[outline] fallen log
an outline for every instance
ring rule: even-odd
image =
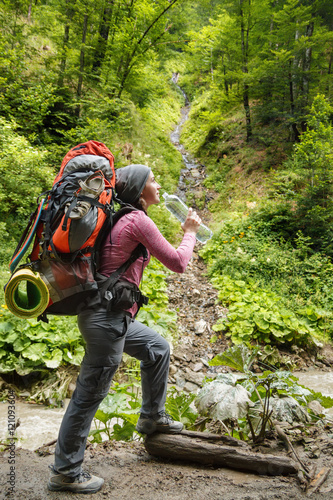
[[[221,466],[238,470],[254,472],[263,475],[284,475],[297,474],[299,468],[297,463],[287,457],[278,456],[253,452],[248,446],[235,446],[235,443],[224,444],[225,439],[219,436],[209,438],[202,436],[206,433],[195,432],[195,433],[184,431],[179,434],[168,434],[156,433],[146,436],[144,443],[146,449],[148,453],[154,456],[174,460],[182,460],[200,463],[208,465]]]
[[[210,441],[214,442],[218,442],[226,444],[230,446],[243,447],[249,447],[245,442],[230,436],[215,434],[207,432],[201,432],[195,431],[183,430],[181,434],[183,436],[187,436],[191,437]]]

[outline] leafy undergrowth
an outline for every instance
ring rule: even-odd
[[[7,306],[3,304],[0,309],[1,318],[0,325],[0,371],[5,381],[13,381],[13,375],[18,375],[24,387],[23,393],[27,394],[27,376],[32,374],[33,387],[30,388],[30,399],[37,402],[59,406],[67,394],[69,384],[73,375],[66,375],[66,366],[71,374],[70,366],[79,366],[84,356],[84,341],[78,329],[76,317],[50,317],[49,323],[41,322],[34,319],[19,319],[8,311]],[[171,342],[176,337],[176,314],[168,309],[168,298],[166,291],[165,270],[154,258],[146,269],[142,290],[149,297],[150,303],[139,311],[138,320],[152,327]],[[21,389],[17,387],[18,395]]]
[[[216,429],[216,424],[220,424],[221,431],[244,440],[251,440],[254,444],[265,440],[267,431],[274,429],[275,421],[286,422],[292,427],[297,426],[302,428],[305,433],[313,425],[319,425],[324,428],[328,422],[324,410],[333,406],[333,399],[322,395],[299,384],[297,377],[293,376],[291,372],[284,370],[269,370],[259,373],[254,373],[251,369],[254,362],[262,357],[262,353],[260,348],[249,349],[243,345],[235,346],[216,356],[210,362],[211,366],[225,366],[231,368],[235,373],[224,373],[217,376],[215,380],[206,382],[196,398],[196,405],[200,414],[206,417],[205,425],[213,425]],[[320,412],[315,412],[309,404],[313,401],[319,402]]]
[[[187,429],[222,433],[256,444],[263,442],[278,422],[287,422],[289,430],[296,426],[306,435],[312,426],[318,426],[322,428],[330,424],[324,412],[333,406],[333,399],[322,395],[299,384],[298,379],[286,370],[267,370],[261,373],[256,373],[251,370],[254,363],[263,357],[260,348],[249,349],[242,345],[232,347],[212,359],[209,364],[213,366],[222,366],[231,368],[230,373],[220,373],[214,380],[206,378],[198,394],[186,394],[173,387],[168,391],[166,409],[173,419],[182,422]],[[114,383],[110,392],[100,406],[95,416],[96,429],[92,431],[89,438],[91,442],[100,442],[104,439],[131,440],[140,438],[135,429],[141,402],[140,395],[139,370],[126,384]],[[315,411],[311,405],[314,400],[318,405],[319,411]]]
[[[309,247],[309,241],[300,233],[294,247],[288,241],[272,236],[264,222],[260,221],[252,214],[233,215],[216,231],[212,240],[199,252],[207,263],[212,284],[218,289],[220,301],[229,308],[227,318],[222,319],[212,328],[217,332],[222,332],[231,337],[234,343],[243,342],[248,343],[269,343],[277,345],[299,346],[320,341],[329,341],[333,336],[332,307],[332,262],[328,256],[319,252],[313,253]]]

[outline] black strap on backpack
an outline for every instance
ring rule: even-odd
[[[131,283],[126,280],[121,280],[120,278],[135,261],[142,256],[144,261],[148,259],[148,254],[147,250],[143,244],[139,243],[137,247],[133,251],[128,260],[125,262],[115,271],[108,277],[104,276],[97,272],[95,276],[99,289],[102,300],[107,302],[108,309],[113,307],[122,309],[120,304],[116,305],[117,299],[114,295],[118,296],[123,290],[126,298],[130,297],[129,302],[134,302],[128,307],[124,306],[123,310],[128,309],[135,303],[137,303],[139,309],[142,305],[147,305],[149,300],[140,290],[136,285]],[[119,202],[121,207],[118,211],[114,213],[111,219],[111,229],[119,221],[121,217],[138,209],[129,204],[126,204],[122,202],[115,197],[115,201]],[[111,233],[110,229],[109,235],[110,239],[110,244],[112,244]],[[123,303],[127,303],[126,299]]]
[[[142,255],[145,261],[147,258],[147,250],[141,242],[134,250],[128,260],[124,263],[113,273],[109,277],[96,273],[96,280],[99,285],[99,289],[102,297],[104,298],[107,291],[111,289],[116,283],[119,279],[122,274],[125,273],[128,268]]]

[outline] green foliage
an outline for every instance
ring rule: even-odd
[[[316,399],[327,408],[333,406],[333,399],[324,397],[320,394],[306,388],[299,384],[297,378],[287,371],[266,371],[259,374],[251,372],[250,367],[255,357],[259,361],[261,357],[261,351],[248,349],[244,345],[234,346],[211,360],[210,365],[215,366],[220,365],[239,370],[242,374],[227,374],[219,375],[213,383],[207,381],[208,386],[197,396],[196,402],[197,406],[211,384],[223,383],[232,386],[242,386],[247,392],[249,399],[245,417],[234,419],[228,418],[233,404],[238,404],[239,392],[235,391],[229,393],[235,395],[234,403],[229,399],[218,401],[216,393],[214,397],[219,406],[219,415],[225,414],[223,430],[228,430],[228,425],[232,430],[228,432],[236,437],[245,440],[252,438],[253,442],[259,442],[264,439],[267,425],[273,426],[271,419],[271,410],[275,402],[280,399],[291,398],[301,407],[299,413],[305,426],[310,422],[314,423],[325,416],[317,417],[307,406],[309,402]],[[285,407],[282,418],[293,421],[295,416],[291,413],[289,408]],[[224,402],[229,408],[224,409]],[[207,408],[208,416],[211,409]]]
[[[169,271],[165,270],[164,266],[156,259],[152,257],[151,261],[145,271],[145,274],[141,285],[143,293],[148,296],[150,301],[154,302],[157,307],[165,308],[168,304],[168,297],[166,293],[167,289],[166,276]]]
[[[63,317],[54,317],[48,324],[39,322],[33,319],[26,320],[22,320],[14,316],[7,310],[6,306],[2,305],[0,311],[1,311],[0,334],[0,373],[8,373],[14,371],[19,375],[23,376],[32,372],[43,371],[50,369],[56,369],[62,364],[80,365],[84,354],[84,350],[82,338],[77,328],[75,318]]]
[[[255,216],[235,217],[225,221],[220,234],[216,233],[213,239],[201,250],[201,254],[208,264],[213,283],[218,288],[220,300],[229,307],[228,319],[213,327],[217,331],[227,330],[233,339],[239,338],[246,342],[253,341],[279,343],[303,343],[313,336],[325,339],[328,335],[332,335],[332,316],[330,311],[332,306],[332,264],[330,258],[321,254],[312,254],[309,240],[299,233],[297,237],[295,247],[283,239],[278,239],[270,232],[271,222],[260,217],[262,210]]]
[[[9,262],[12,255],[14,246],[14,242],[12,243],[13,240],[10,236],[9,232],[7,231],[7,227],[5,222],[0,222],[0,263],[4,263],[3,262],[7,265],[8,261]]]
[[[242,372],[246,372],[250,370],[251,366],[256,358],[259,348],[253,348],[251,351],[243,344],[235,346],[228,349],[221,354],[214,357],[209,363],[210,366],[227,366],[237,371]]]
[[[5,223],[7,231],[10,229],[10,234],[18,237],[22,228],[26,226],[28,218],[31,212],[35,210],[37,197],[44,191],[50,187],[54,178],[54,174],[46,163],[46,151],[32,146],[23,136],[19,135],[15,132],[16,125],[8,122],[0,118],[0,182],[1,222]]]
[[[103,438],[102,434],[106,434],[108,439],[113,439],[127,441],[132,439],[135,431],[135,426],[138,419],[138,413],[140,405],[138,394],[138,383],[133,381],[131,386],[128,384],[120,384],[114,383],[112,387],[112,392],[108,394],[99,407],[95,415],[94,420],[98,427],[90,432],[92,438],[92,442],[101,442]]]
[[[331,123],[333,108],[323,95],[318,95],[314,100],[308,118],[308,129],[302,134],[300,143],[296,145],[293,160],[293,168],[299,175],[304,188],[297,194],[296,199],[297,204],[296,217],[302,221],[304,234],[312,238],[312,245],[315,249],[324,251],[333,256],[332,238],[333,234],[331,229],[333,216],[333,198],[332,183],[333,179],[330,166],[333,159],[333,129]]]
[[[309,343],[312,336],[325,328],[325,319],[310,307],[302,311],[302,316],[284,307],[281,297],[271,292],[258,288],[255,284],[251,285],[240,280],[234,280],[226,275],[218,278],[213,278],[213,282],[219,291],[219,300],[228,306],[227,320],[218,323],[212,328],[216,331],[225,330],[235,343],[243,342],[247,344],[253,342],[279,344],[296,344],[301,346]]]
[[[225,143],[231,128],[227,131],[224,124],[228,110],[230,110],[230,101],[226,99],[224,95],[218,89],[213,88],[201,95],[191,103],[190,119],[185,124],[182,133],[182,139],[187,148],[194,154],[206,155],[214,146],[214,142],[219,139]],[[211,107],[212,102],[214,102],[214,111]]]
[[[316,95],[307,118],[307,129],[300,135],[300,140],[294,147],[291,157],[273,175],[273,184],[270,195],[275,200],[269,202],[256,213],[255,220],[265,223],[269,231],[288,239],[292,245],[297,247],[297,240],[301,231],[304,237],[308,238],[308,247],[314,251],[323,253],[332,256],[332,212],[333,208],[332,201],[333,197],[332,188],[332,175],[329,166],[332,161],[333,138],[331,122],[332,108],[328,100],[321,95]]]
[[[166,276],[166,272],[163,267],[156,259],[152,259],[151,263],[146,268],[142,285],[142,292],[149,297],[150,303],[142,308],[138,314],[137,319],[148,326],[152,328],[159,333],[169,341],[172,342],[176,336],[176,328],[175,328],[177,316],[173,311],[168,310],[168,297],[166,293],[167,289],[167,284],[165,280]]]
[[[176,317],[176,313],[166,310],[167,309],[157,310],[153,304],[149,304],[140,310],[140,312],[137,317],[138,320],[149,327],[153,329],[158,333],[159,333],[169,341],[171,342],[174,338],[176,334],[175,329]]]
[[[175,388],[171,388],[167,395],[166,405],[166,409],[168,413],[174,420],[182,422],[186,428],[192,428],[194,423],[198,416],[197,412],[191,407],[192,404],[195,398],[195,394],[191,394],[179,393]]]
[[[202,115],[204,128],[206,122],[220,111],[221,116],[225,116],[225,106],[232,110],[236,102],[244,105],[242,121],[243,137],[250,118],[254,134],[260,134],[262,125],[279,120],[292,130],[292,140],[296,140],[302,129],[308,105],[319,90],[331,93],[325,76],[317,70],[326,59],[325,51],[330,45],[332,38],[330,23],[332,16],[332,6],[325,0],[314,3],[299,4],[293,0],[275,4],[266,0],[246,0],[237,4],[232,2],[218,3],[212,7],[212,13],[208,24],[203,15],[201,27],[188,32],[192,41],[186,46],[187,70],[183,80],[189,95],[203,101],[210,94],[206,115]],[[245,110],[248,97],[250,101],[249,107]],[[223,98],[215,99],[219,93]],[[201,135],[199,142],[204,142]],[[199,119],[197,124],[201,130]]]

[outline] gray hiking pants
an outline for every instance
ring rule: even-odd
[[[103,308],[93,311],[86,311],[78,316],[78,324],[86,344],[86,350],[77,381],[76,387],[62,421],[56,446],[54,468],[60,473],[70,476],[75,476],[80,473],[87,439],[92,421],[100,403],[108,393],[112,379],[121,361],[123,351],[141,361],[142,404],[141,413],[147,415],[154,415],[164,410],[169,369],[170,350],[168,342],[160,335],[153,330],[121,312],[108,312]]]

